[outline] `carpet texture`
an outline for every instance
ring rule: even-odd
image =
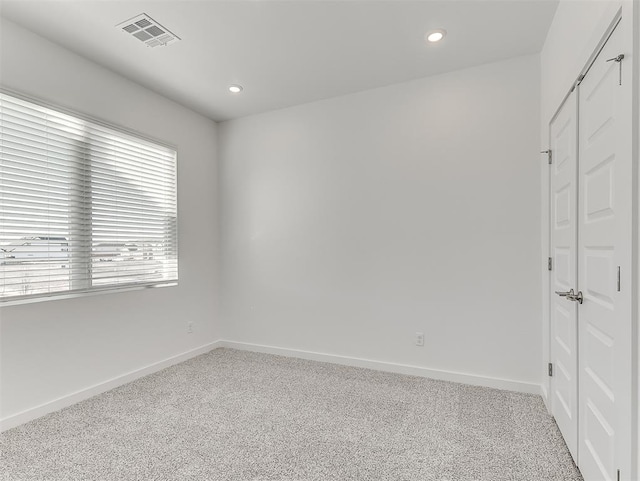
[[[108,481],[112,480],[285,481],[346,480],[441,481],[577,481],[582,479],[552,418],[548,415],[539,396],[518,393],[310,361],[225,349],[218,349],[8,431],[0,437],[0,479],[13,481],[54,480]]]

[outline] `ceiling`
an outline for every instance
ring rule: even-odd
[[[364,1],[342,0],[251,1],[183,0],[146,1],[40,0],[0,0],[0,14],[10,20],[217,121],[225,120],[378,87],[540,51],[557,6],[557,0],[526,0]],[[143,12],[179,36],[182,40],[168,46],[151,48],[114,26]],[[449,33],[439,44],[426,44],[424,33],[441,27]],[[229,84],[241,84],[245,90],[239,94],[230,94]]]

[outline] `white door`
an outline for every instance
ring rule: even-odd
[[[572,302],[560,295],[577,288],[577,110],[576,91],[574,90],[567,99],[550,125],[550,145],[553,155],[550,184],[551,250],[552,259],[550,308],[551,332],[550,353],[554,371],[551,381],[551,410],[573,457],[577,462],[578,430],[578,382],[577,325],[578,307],[576,302]]]
[[[584,296],[584,303],[578,307],[579,422],[578,465],[586,481],[616,481],[618,469],[622,472],[621,479],[630,479],[631,415],[631,346],[632,340],[631,317],[631,216],[632,186],[631,151],[631,82],[624,61],[609,60],[621,55],[621,34],[619,26],[612,34],[579,86],[579,155],[578,288]],[[620,268],[620,287],[618,287],[618,268]]]

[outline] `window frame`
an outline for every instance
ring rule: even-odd
[[[88,277],[89,286],[83,288],[14,296],[0,298],[0,308],[17,305],[35,303],[47,301],[91,296],[112,293],[178,286],[179,280],[179,222],[178,167],[179,155],[177,146],[132,129],[89,115],[77,111],[0,85],[0,93],[56,112],[65,115],[73,117],[81,121],[90,123],[98,127],[102,127],[146,143],[174,151],[173,172],[175,187],[175,243],[176,265],[176,278],[162,281],[152,281],[120,285],[92,286],[92,277]],[[89,259],[87,267],[90,271],[91,262]]]

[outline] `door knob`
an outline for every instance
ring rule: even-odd
[[[567,299],[574,301],[576,301],[580,304],[584,303],[583,302],[583,295],[581,291],[580,292],[579,290],[577,294],[572,294],[567,296]]]
[[[568,290],[570,291],[555,291],[556,294],[562,297],[565,297],[570,298],[574,296],[575,295],[573,289]]]
[[[576,294],[573,289],[568,290],[570,291],[555,291],[556,294],[562,297],[565,297],[567,300],[576,301],[580,304],[584,303],[583,302],[583,295],[581,291],[580,291]]]

